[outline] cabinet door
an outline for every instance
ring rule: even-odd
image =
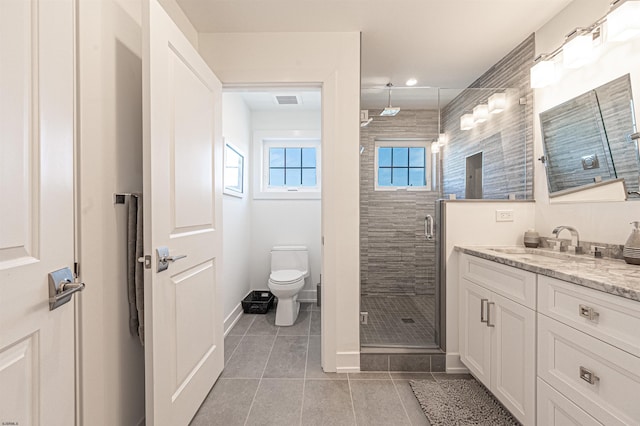
[[[477,378],[488,388],[490,387],[490,369],[491,365],[490,328],[481,320],[481,316],[486,319],[486,308],[491,292],[463,278],[460,282],[460,312],[459,316],[460,328],[460,348],[461,360]]]
[[[517,419],[525,425],[535,425],[535,380],[536,376],[535,363],[536,350],[535,345],[536,338],[535,333],[536,324],[534,311],[528,308],[496,294],[492,293],[488,311],[488,322],[492,331],[491,342],[491,390],[494,394]]]

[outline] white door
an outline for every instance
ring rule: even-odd
[[[221,84],[156,0],[145,2],[143,37],[144,203],[144,252],[152,256],[151,268],[145,273],[145,311],[146,423],[158,426],[188,424],[223,369],[223,324],[221,298],[218,292],[221,269],[222,179]],[[168,269],[158,272],[159,258],[157,250],[164,246],[176,260],[167,262]]]
[[[489,321],[494,325],[492,337],[492,343],[491,390],[496,396],[517,419],[525,425],[535,425],[535,417],[536,343],[536,325],[535,312],[531,309],[493,293],[491,310]]]
[[[491,295],[490,291],[465,279],[460,279],[460,312],[459,316],[460,326],[460,348],[461,360],[486,387],[490,388],[491,348],[490,342],[491,330],[487,325],[488,303]]]
[[[50,311],[48,273],[66,267],[73,268],[74,254],[74,11],[72,0],[1,0],[0,8],[0,425],[43,425],[66,426],[75,424],[74,360],[74,300]]]

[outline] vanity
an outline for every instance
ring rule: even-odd
[[[524,425],[623,425],[640,424],[640,268],[619,260],[520,247],[478,247],[456,246],[459,257],[459,339],[461,360],[476,378]]]

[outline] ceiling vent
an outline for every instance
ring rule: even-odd
[[[301,98],[297,95],[275,95],[275,102],[279,105],[297,105],[302,103]]]

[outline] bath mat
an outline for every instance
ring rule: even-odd
[[[489,426],[502,425],[516,425],[520,424],[487,390],[474,379],[445,379],[440,381],[428,380],[411,380],[410,384],[416,397],[432,426],[456,425],[460,426],[467,425]]]

